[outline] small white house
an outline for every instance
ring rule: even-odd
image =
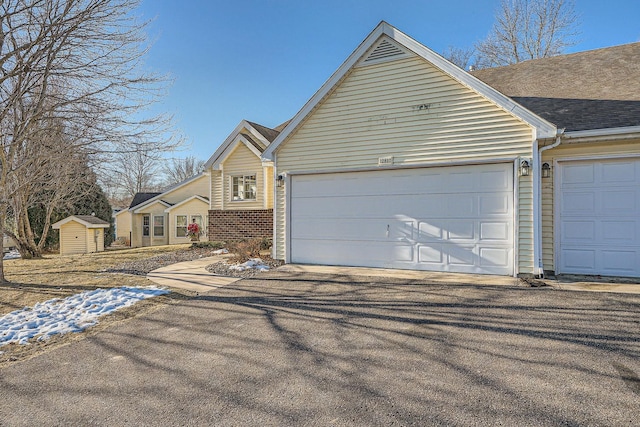
[[[55,229],[60,230],[60,255],[82,254],[96,252],[104,251],[104,230],[110,226],[109,222],[103,220],[94,216],[88,215],[73,215],[51,225]]]

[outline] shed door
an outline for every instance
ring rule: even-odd
[[[559,225],[558,273],[624,276],[640,277],[640,159],[626,159],[565,162],[559,163],[559,192],[557,205],[559,212]]]
[[[512,275],[514,270],[513,164],[498,164],[324,174],[294,175],[291,180],[289,254],[290,262],[320,264]]]

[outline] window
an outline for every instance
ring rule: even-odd
[[[232,176],[232,201],[252,200],[256,200],[256,175],[247,175],[243,176]]]
[[[203,230],[202,216],[200,215],[192,215],[191,217],[191,221],[197,223],[201,231],[202,230]]]
[[[186,237],[187,235],[187,215],[177,215],[176,218],[176,236],[179,237]]]
[[[149,215],[144,215],[142,219],[142,235],[146,237],[150,236],[150,219]]]
[[[164,216],[153,216],[153,233],[154,237],[163,237],[164,235]]]

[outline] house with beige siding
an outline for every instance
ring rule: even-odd
[[[258,237],[271,237],[273,229],[273,164],[261,158],[262,153],[279,133],[279,129],[272,129],[244,119],[225,140],[206,163],[204,172],[172,187],[163,192],[136,194],[129,208],[115,214],[117,237],[134,247],[188,243],[187,226],[194,222],[200,225],[202,232],[199,240],[230,241]]]
[[[171,187],[163,192],[136,194],[129,208],[120,211],[114,215],[116,226],[116,238],[129,242],[130,246],[135,247],[188,243],[190,239],[187,235],[187,225],[193,222],[198,223],[203,231],[200,240],[206,240],[206,228],[209,205],[209,177],[207,173],[202,173]]]
[[[273,163],[262,159],[262,153],[279,134],[280,127],[272,129],[243,119],[204,165],[210,178],[211,200],[208,218],[208,236],[210,241],[230,241],[251,238],[271,237],[273,233],[273,190],[274,186]]]
[[[385,22],[377,26],[263,151],[263,161],[273,162],[274,188],[274,257],[289,262],[489,274],[542,276],[544,272],[640,276],[640,112],[638,79],[640,59],[640,43],[618,49],[530,61],[510,67],[468,73]],[[618,93],[608,89],[617,85]]]

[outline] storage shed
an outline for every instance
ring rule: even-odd
[[[60,255],[80,254],[104,251],[104,230],[110,227],[110,223],[94,216],[88,215],[72,215],[52,225],[53,229],[60,229]]]

